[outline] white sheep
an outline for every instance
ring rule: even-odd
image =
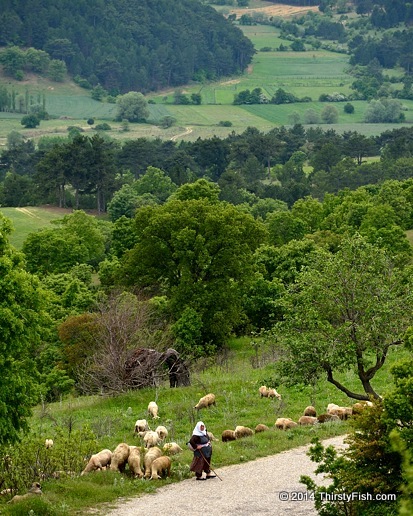
[[[307,425],[313,425],[317,423],[318,423],[318,421],[317,417],[309,416],[304,416],[306,415],[302,416],[301,416],[298,421],[298,424],[302,426]]]
[[[311,406],[307,406],[304,411],[304,414],[302,415],[307,416],[316,417],[316,411],[315,407]]]
[[[263,386],[265,385],[261,386],[260,385],[259,391],[260,397],[268,397],[268,390],[267,386]]]
[[[143,439],[144,441],[145,448],[150,448],[156,446],[160,443],[160,439],[158,433],[154,431],[147,431]]]
[[[207,431],[207,434],[210,441],[219,441],[214,435],[212,432]]]
[[[282,397],[281,396],[276,390],[275,388],[269,388],[267,393],[267,397],[271,398],[275,398],[275,397],[279,400],[281,400]]]
[[[146,453],[144,457],[144,465],[145,473],[144,477],[146,478],[150,478],[151,474],[151,468],[152,462],[163,454],[161,449],[160,448],[155,446],[156,447],[151,447]]]
[[[160,440],[164,440],[168,435],[168,431],[165,426],[158,426],[155,431],[158,435]]]
[[[263,424],[257,424],[255,428],[255,433],[259,433],[261,432],[268,431],[269,429],[269,427],[267,425]]]
[[[159,408],[156,402],[155,401],[151,401],[148,405],[148,412],[150,416],[154,419],[159,419],[158,413],[159,409]]]
[[[42,493],[41,487],[40,483],[36,482],[34,482],[28,492],[22,495],[16,495],[7,503],[14,503],[19,502],[28,498],[34,495],[41,495]]]
[[[164,474],[168,477],[170,476],[171,462],[170,458],[166,456],[162,456],[157,458],[152,462],[151,467],[151,475],[150,480],[157,479],[161,479]]]
[[[135,478],[141,478],[143,477],[143,473],[141,469],[141,465],[140,448],[136,446],[132,446],[128,447],[130,448],[128,459],[128,463],[129,469],[131,471]]]
[[[45,442],[45,448],[48,449],[52,448],[54,445],[54,443],[52,439],[46,439]]]
[[[168,455],[174,455],[182,452],[184,450],[175,442],[168,442],[170,443],[166,443],[163,447],[163,451]]]
[[[135,424],[135,428],[134,433],[138,433],[145,432],[149,430],[149,426],[147,420],[145,419],[138,419]]]
[[[200,399],[196,405],[195,405],[194,409],[199,410],[204,408],[208,408],[212,405],[216,405],[216,401],[215,396],[213,393],[209,393]]]
[[[112,471],[116,471],[123,472],[125,469],[128,459],[130,451],[129,445],[125,443],[120,443],[115,449],[113,453],[110,468]]]
[[[248,427],[242,426],[237,426],[234,432],[236,439],[238,439],[249,436],[252,436],[254,433],[252,429]]]
[[[278,418],[275,423],[276,428],[279,429],[285,430],[293,428],[299,425],[290,418]]]
[[[105,449],[91,456],[86,466],[80,475],[82,476],[93,471],[100,470],[107,467],[111,462],[112,457],[112,453],[109,449]]]

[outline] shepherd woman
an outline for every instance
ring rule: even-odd
[[[210,466],[212,454],[212,447],[207,432],[206,428],[203,422],[199,421],[196,425],[193,431],[192,436],[189,442],[191,448],[194,452],[194,456],[190,468],[191,471],[195,472],[196,480],[205,480],[209,478],[213,478],[216,476],[211,474],[211,466]],[[204,479],[203,477],[203,472],[207,473]]]

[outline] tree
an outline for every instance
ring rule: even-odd
[[[338,111],[336,107],[331,105],[326,105],[323,109],[321,113],[321,118],[325,124],[333,124],[338,122]]]
[[[36,128],[40,123],[40,119],[34,114],[29,114],[31,115],[26,115],[22,117],[21,121],[21,125],[22,125],[26,128]]]
[[[130,122],[140,122],[144,121],[148,118],[150,114],[147,101],[142,93],[132,91],[118,97],[117,102],[118,107],[117,118],[120,120],[126,119]]]
[[[63,82],[67,73],[67,69],[66,64],[63,60],[54,59],[50,61],[50,62],[48,70],[48,75],[50,79],[56,82]]]
[[[1,335],[0,386],[0,445],[18,440],[20,431],[28,428],[27,420],[31,413],[31,408],[38,400],[39,391],[36,382],[36,370],[33,358],[40,343],[43,333],[47,329],[50,322],[46,314],[47,306],[47,297],[38,280],[25,271],[21,254],[16,252],[9,244],[8,239],[11,232],[11,223],[0,214],[0,266],[2,272],[0,276],[0,331]]]
[[[282,336],[284,355],[280,363],[280,370],[294,382],[315,382],[323,375],[340,390],[350,397],[360,400],[368,400],[370,396],[380,398],[371,382],[377,372],[383,367],[390,349],[403,343],[403,335],[409,325],[413,299],[409,275],[395,268],[383,250],[369,244],[357,234],[344,240],[336,254],[321,251],[311,267],[301,273],[285,298],[286,313],[284,321],[274,328],[277,335]],[[355,392],[345,386],[345,382],[337,380],[336,373],[355,369],[363,392]]]
[[[140,208],[135,217],[134,230],[137,243],[134,248],[125,253],[120,278],[122,282],[147,289],[168,296],[170,310],[176,322],[180,319],[186,308],[190,307],[198,313],[202,322],[202,342],[205,348],[209,345],[220,347],[242,319],[241,292],[244,284],[248,282],[253,265],[253,252],[266,236],[265,228],[251,216],[226,203],[209,201],[202,198],[194,200],[171,200],[161,206]]]
[[[319,113],[314,110],[315,109],[310,108],[304,112],[304,122],[307,124],[318,124],[320,120],[320,118]]]

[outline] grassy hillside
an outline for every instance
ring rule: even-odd
[[[346,405],[352,402],[330,384],[322,380],[314,389],[305,386],[289,387],[278,383],[273,366],[277,351],[268,346],[254,350],[248,338],[232,340],[226,353],[209,362],[200,362],[192,370],[190,387],[170,389],[166,383],[155,389],[144,389],[110,398],[95,396],[67,399],[61,402],[37,407],[32,420],[32,433],[24,439],[27,447],[31,442],[38,443],[40,461],[44,455],[44,438],[52,438],[56,444],[48,456],[50,462],[63,453],[62,446],[70,434],[74,436],[70,445],[75,450],[80,444],[75,436],[83,430],[91,453],[104,448],[114,449],[118,443],[125,442],[131,445],[139,445],[141,441],[133,432],[136,419],[147,418],[148,401],[157,400],[160,420],[148,421],[153,429],[159,424],[166,426],[169,432],[168,441],[177,441],[185,451],[172,457],[172,475],[170,479],[154,482],[131,478],[128,470],[122,475],[109,471],[78,477],[84,466],[81,455],[77,460],[73,477],[65,480],[46,480],[42,483],[44,494],[43,503],[48,504],[49,511],[40,514],[66,515],[85,514],[87,507],[102,507],[101,503],[113,501],[121,497],[153,492],[157,487],[192,476],[189,470],[192,455],[185,445],[197,420],[202,419],[218,439],[224,429],[234,429],[238,424],[254,428],[259,422],[268,425],[270,430],[252,437],[230,443],[214,442],[213,468],[253,460],[307,443],[315,436],[322,438],[346,433],[349,427],[347,422],[329,423],[315,427],[299,427],[287,432],[276,430],[274,424],[277,417],[290,417],[296,421],[307,405],[313,404],[320,414],[329,402]],[[398,349],[389,354],[388,363],[373,383],[382,395],[392,388],[392,380],[389,371],[390,363],[403,356],[404,350]],[[198,413],[192,408],[201,396],[209,392],[216,393],[217,405]],[[258,397],[258,387],[263,384],[274,385],[282,395],[281,401]],[[359,389],[353,371],[348,371],[340,377],[350,388]],[[17,514],[3,499],[0,504],[0,514]],[[86,428],[93,431],[95,438],[86,432]],[[26,515],[31,507],[26,507]]]
[[[42,207],[30,207],[12,208],[2,207],[0,211],[3,215],[12,221],[14,230],[10,237],[11,244],[18,249],[21,249],[24,242],[28,234],[43,228],[49,225],[51,220],[62,218],[64,215],[73,212],[69,209],[65,209]]]

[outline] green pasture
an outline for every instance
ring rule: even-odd
[[[282,43],[285,47],[290,43],[279,37],[280,32],[278,28],[272,26],[266,25],[255,25],[253,26],[243,26],[242,30],[245,35],[253,42],[254,46],[258,51],[262,48],[269,47],[273,49],[278,48]]]
[[[7,207],[0,207],[0,213],[2,214],[7,218],[11,220],[13,227],[13,231],[11,234],[9,239],[11,244],[16,248],[20,250],[29,233],[35,232],[48,226],[52,220],[58,219],[71,212],[73,210],[61,209],[50,209],[38,207],[11,208]]]
[[[189,471],[192,454],[185,445],[197,420],[201,419],[219,440],[213,442],[213,469],[232,464],[242,463],[309,443],[315,437],[322,439],[347,433],[350,427],[348,422],[328,423],[310,427],[298,427],[286,432],[275,429],[274,424],[277,417],[291,417],[294,421],[299,418],[307,405],[314,405],[318,413],[324,413],[329,402],[347,406],[354,403],[331,384],[322,379],[313,387],[303,385],[288,387],[280,382],[274,368],[277,351],[271,344],[253,347],[249,338],[245,337],[232,340],[225,352],[210,360],[201,361],[191,367],[191,386],[170,389],[166,381],[156,388],[148,388],[127,392],[113,397],[97,396],[70,397],[57,402],[36,407],[31,422],[31,431],[25,438],[25,446],[33,442],[39,442],[39,458],[44,452],[44,439],[53,438],[54,446],[50,451],[50,459],[63,453],[74,453],[80,443],[75,439],[71,441],[71,449],[62,450],[61,439],[88,427],[95,435],[95,443],[89,435],[91,454],[107,447],[112,450],[122,441],[132,445],[141,445],[140,439],[134,432],[135,420],[147,418],[152,429],[159,424],[167,427],[169,434],[167,441],[175,441],[183,448],[183,452],[172,457],[171,478],[159,481],[146,481],[142,479],[133,479],[127,468],[123,474],[106,471],[79,477],[85,463],[78,456],[73,478],[42,481],[43,501],[49,511],[37,512],[34,506],[18,505],[9,505],[6,498],[0,499],[0,513],[5,515],[20,514],[52,514],[56,516],[88,513],[90,507],[95,512],[104,513],[108,503],[120,503],[122,498],[154,492],[158,488],[193,476]],[[389,368],[396,360],[405,357],[407,352],[402,348],[390,350],[385,366],[377,374],[373,384],[380,394],[384,395],[392,389],[394,383]],[[267,424],[269,431],[228,443],[221,442],[220,437],[223,430],[242,425],[254,429],[258,423]],[[192,409],[199,398],[209,392],[216,394],[216,405],[199,413]],[[361,390],[353,370],[349,370],[337,376],[351,391]],[[282,401],[259,397],[258,388],[264,384],[275,387],[282,396]],[[148,402],[157,399],[160,419],[154,421],[149,419],[147,413]],[[29,503],[38,503],[35,496]]]

